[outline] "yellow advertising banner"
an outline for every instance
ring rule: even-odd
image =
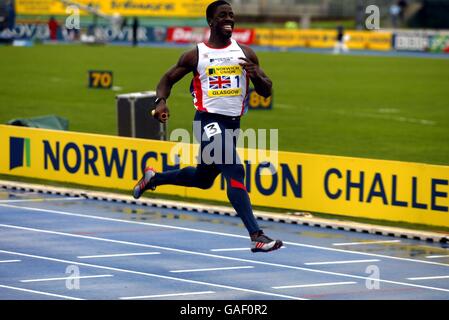
[[[288,29],[261,29],[257,28],[255,31],[255,44],[263,46],[288,47],[300,47],[323,48],[331,48],[335,46],[337,34],[336,30],[302,30],[298,29],[294,30]],[[354,31],[348,31],[345,33],[346,44],[349,49],[391,50],[392,46],[392,34],[388,32]]]
[[[392,32],[377,32],[359,31],[351,30],[346,33],[348,37],[347,43],[346,43],[349,49],[364,50],[378,50],[387,51],[392,49]]]
[[[298,30],[298,45],[302,47],[321,48],[326,48],[333,47],[335,43],[336,33],[331,30]]]
[[[255,45],[266,46],[293,47],[298,45],[298,30],[278,29],[265,29],[255,28]]]
[[[442,166],[403,162],[285,152],[270,152],[249,149],[240,151],[246,171],[245,184],[254,205],[343,215],[376,219],[449,227],[449,166]],[[145,166],[152,166],[159,172],[181,168],[190,164],[185,160],[195,157],[197,149],[195,145],[160,141],[28,128],[4,125],[0,125],[0,144],[4,147],[0,160],[0,174],[29,177],[123,190],[131,190],[140,177]],[[212,187],[207,190],[177,186],[159,186],[155,192],[192,198],[227,201],[224,181],[219,176]]]
[[[94,8],[107,15],[119,14],[125,16],[143,16],[166,17],[204,17],[206,8],[211,1],[207,0],[72,0],[67,0],[67,3],[75,3]],[[29,15],[63,15],[67,14],[66,9],[68,5],[61,1],[55,0],[16,0],[16,10],[18,14]],[[86,15],[88,13],[81,9],[80,14]]]

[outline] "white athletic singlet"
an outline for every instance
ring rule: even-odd
[[[192,82],[192,90],[194,106],[199,111],[220,114],[228,116],[240,116],[244,114],[244,104],[248,90],[249,78],[246,73],[239,64],[245,61],[238,59],[241,57],[246,57],[243,51],[236,41],[231,38],[231,43],[226,47],[218,49],[208,47],[205,43],[201,43],[197,44],[198,52],[198,64]]]

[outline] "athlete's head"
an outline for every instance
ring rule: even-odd
[[[231,6],[228,2],[224,1],[214,1],[207,7],[206,11],[206,15],[207,21],[211,29],[211,31],[226,38],[231,38],[234,25],[234,14],[232,10]]]

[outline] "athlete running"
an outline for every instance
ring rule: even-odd
[[[133,195],[137,200],[147,189],[154,190],[161,185],[175,185],[207,189],[211,187],[216,177],[221,173],[226,180],[228,198],[249,232],[252,252],[269,252],[282,247],[282,241],[270,239],[261,230],[253,213],[250,199],[244,184],[244,170],[236,151],[236,136],[230,137],[226,133],[240,128],[240,118],[245,112],[244,107],[250,79],[257,93],[268,98],[271,94],[272,82],[259,66],[258,58],[250,47],[238,43],[231,38],[234,27],[234,14],[230,5],[225,1],[214,1],[207,7],[206,16],[211,31],[208,42],[200,43],[193,49],[184,53],[175,66],[168,70],[161,79],[156,90],[157,96],[153,116],[161,122],[166,122],[170,116],[167,102],[172,86],[189,73],[193,73],[191,91],[196,112],[194,119],[201,129],[194,132],[200,144],[199,163],[196,167],[190,167],[158,173],[150,167],[145,169],[144,175],[134,188]],[[204,155],[212,144],[219,145],[211,154]],[[226,143],[231,138],[231,143]]]

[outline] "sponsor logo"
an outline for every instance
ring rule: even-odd
[[[210,76],[228,76],[241,75],[242,73],[242,69],[240,65],[231,65],[229,66],[218,66],[208,67],[207,70],[207,74]]]
[[[210,35],[210,29],[208,28],[177,27],[172,27],[168,29],[168,35],[167,40],[168,42],[183,43],[198,43],[203,42],[208,40]],[[234,29],[232,36],[233,39],[241,43],[246,44],[251,44],[254,39],[254,31],[251,29]]]
[[[209,96],[215,97],[218,96],[236,96],[241,95],[242,91],[241,87],[236,89],[232,89],[214,90],[209,90],[208,92]]]
[[[31,163],[30,146],[30,139],[28,138],[14,137],[10,137],[10,162],[9,169],[11,170],[15,168],[26,166],[26,167],[30,167]]]
[[[429,37],[425,36],[419,36],[397,35],[395,39],[395,49],[400,50],[422,51],[426,51],[429,46],[430,46],[430,42]]]
[[[221,58],[212,58],[208,61],[212,62],[210,63],[215,62],[230,62],[232,59],[232,57],[225,57]],[[207,58],[207,55],[204,56]]]

